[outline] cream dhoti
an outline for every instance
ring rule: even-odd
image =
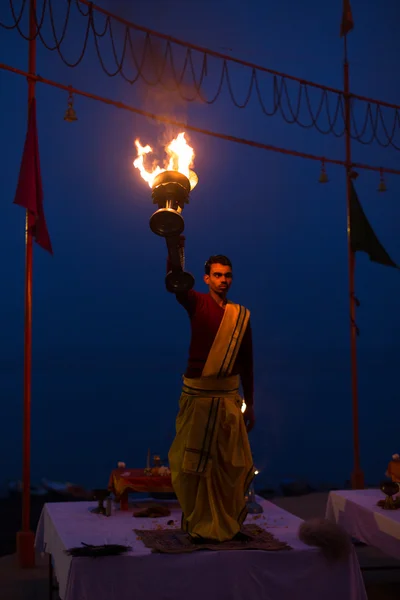
[[[239,376],[229,374],[230,367],[234,362],[250,314],[245,308],[229,303],[225,310],[225,314],[204,368],[202,377],[194,379],[184,378],[178,416],[176,422],[176,436],[169,453],[169,462],[172,475],[172,483],[183,513],[181,527],[192,536],[221,541],[232,539],[239,530],[246,516],[245,494],[254,475],[254,469],[248,437],[241,409],[242,399],[239,393]]]

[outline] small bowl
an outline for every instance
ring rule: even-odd
[[[388,480],[389,481],[385,481],[381,482],[380,487],[381,490],[385,495],[390,497],[398,493],[400,489],[399,484],[395,482]]]

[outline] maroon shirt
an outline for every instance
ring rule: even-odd
[[[177,301],[187,310],[191,324],[191,339],[188,362],[185,376],[189,378],[196,378],[201,377],[202,372],[224,314],[224,309],[217,304],[210,294],[200,293],[193,290],[186,293],[176,293]],[[246,404],[253,404],[253,363],[252,332],[249,320],[231,375],[240,375]]]

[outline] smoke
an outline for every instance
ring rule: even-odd
[[[138,93],[140,103],[144,110],[168,120],[180,122],[185,126],[188,120],[188,103],[183,97],[194,93],[183,83],[177,84],[175,75],[165,59],[166,49],[166,41],[155,38],[151,38],[151,51],[148,51],[148,59],[144,66],[146,80],[156,81],[162,73],[162,82],[155,85],[141,84]],[[182,130],[182,126],[179,127],[171,124],[159,122],[159,126],[163,129],[159,141],[164,146],[174,138]],[[174,49],[174,58],[182,53]],[[180,59],[176,63],[181,63]]]
[[[146,111],[169,120],[180,122],[185,126],[188,121],[188,111],[189,103],[183,98],[195,96],[195,90],[190,74],[186,81],[175,81],[180,76],[184,63],[186,49],[175,46],[171,46],[176,74],[171,67],[170,60],[166,60],[167,42],[154,36],[147,37],[144,33],[130,29],[132,48],[137,60],[141,65],[144,79],[135,83],[136,99],[139,103],[141,108]],[[133,11],[131,0],[104,0],[103,4],[106,9],[115,14],[140,25],[141,19],[140,3],[135,3]],[[161,145],[166,145],[184,128],[157,121],[157,125],[162,131],[159,141]],[[125,33],[125,27],[113,22],[113,29],[117,47],[122,48]],[[127,57],[127,71],[133,74],[136,70],[128,50]],[[200,65],[196,62],[196,73],[198,78]],[[155,121],[148,117],[149,122],[154,125]],[[163,83],[155,83],[161,77]],[[146,59],[142,61],[143,55]]]

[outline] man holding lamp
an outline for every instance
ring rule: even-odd
[[[250,323],[250,313],[245,307],[232,303],[227,297],[232,281],[232,264],[226,256],[217,255],[209,258],[205,265],[204,281],[208,288],[208,293],[200,293],[191,289],[187,291],[174,291],[177,300],[187,311],[191,324],[191,339],[187,369],[184,376],[179,411],[176,421],[176,436],[169,453],[169,461],[174,489],[183,511],[182,528],[190,534],[194,543],[221,542],[233,539],[247,539],[239,530],[247,515],[245,495],[254,475],[254,467],[247,433],[254,427],[252,334]],[[241,380],[246,407],[243,415],[241,410],[243,401],[238,392]],[[182,269],[184,249],[184,237],[180,235],[179,242]],[[175,269],[169,259],[167,269],[170,273]]]

